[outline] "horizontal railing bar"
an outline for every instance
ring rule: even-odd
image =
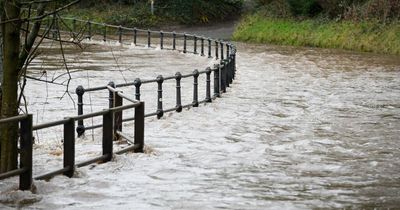
[[[130,117],[132,118],[126,118],[121,121],[123,122],[134,121],[135,119],[135,117]]]
[[[3,119],[0,119],[0,124],[13,122],[16,121],[20,121],[24,119],[29,115],[25,114],[24,115],[20,115],[16,116]]]
[[[178,109],[175,107],[173,108],[172,108],[164,110],[164,113],[175,111]]]
[[[120,136],[126,140],[127,140],[128,143],[132,145],[133,143],[134,145],[134,140],[133,140],[126,134],[122,132],[117,130],[116,133]]]
[[[115,152],[115,154],[120,155],[127,152],[136,150],[142,147],[142,145],[136,144],[129,146],[120,150]]]
[[[176,78],[176,76],[170,76],[162,78],[164,79],[164,81],[168,80],[172,80]]]
[[[189,73],[191,74],[182,75],[182,78],[185,78],[192,77],[196,74],[192,73]]]
[[[209,100],[205,99],[203,100],[202,100],[197,103],[202,104],[204,103],[205,105],[208,101]]]
[[[108,156],[110,155],[107,154],[97,157],[81,162],[77,164],[76,163],[76,167],[78,167],[78,168],[86,166],[97,162],[105,160],[107,157],[108,159]]]
[[[138,102],[136,103],[135,103],[127,105],[116,107],[108,109],[109,110],[113,112],[123,111],[123,110],[139,107],[140,105],[140,103]]]
[[[37,125],[33,126],[33,130],[38,130],[51,127],[62,125],[70,121],[69,120],[67,117],[66,119],[50,122]]]
[[[200,74],[204,74],[207,73],[207,70],[205,70],[197,72]]]
[[[114,93],[116,93],[121,97],[133,103],[139,103],[139,101],[128,96],[122,93],[123,92],[119,90],[110,86],[107,86],[108,90]]]
[[[123,98],[133,103],[139,103],[139,101],[130,97],[126,95],[121,92],[117,92],[118,95]]]
[[[118,89],[111,87],[109,84],[107,87],[108,90],[114,93],[117,92],[119,92],[119,90],[116,90]]]
[[[191,104],[183,105],[182,108],[188,108],[193,107],[194,103],[189,103]]]
[[[67,167],[57,170],[44,174],[38,176],[33,179],[37,180],[41,180],[50,179],[57,175],[63,174],[63,173],[68,171],[70,170],[70,166],[67,166]]]
[[[156,112],[151,113],[147,114],[143,117],[147,118],[148,117],[155,116],[159,113]]]
[[[6,179],[14,176],[19,175],[25,172],[26,170],[26,168],[20,168],[18,169],[17,169],[10,171],[0,174],[0,180]]]
[[[105,114],[110,111],[114,112],[119,111],[120,111],[132,108],[137,107],[141,104],[137,103],[134,103],[136,104],[132,104],[116,107],[112,108],[101,111],[96,112],[82,115],[76,116],[72,118],[76,121],[79,120],[81,120],[98,116]]]
[[[107,88],[107,86],[98,86],[100,87],[96,87],[84,89],[86,91],[84,92],[89,92],[101,90],[106,90]]]
[[[134,84],[134,82],[129,82],[131,83],[127,83],[117,84],[116,87],[122,87],[133,86]]]
[[[85,130],[92,130],[97,128],[101,128],[102,126],[102,124],[97,124],[99,125],[96,125],[85,127]]]
[[[133,104],[132,104],[116,107],[108,109],[101,111],[91,113],[67,118],[66,119],[52,122],[41,124],[34,126],[33,125],[33,130],[38,130],[55,126],[62,125],[69,121],[69,119],[73,119],[75,121],[82,120],[94,117],[103,115],[109,112],[109,111],[113,112],[122,111],[127,109],[139,107],[140,103],[135,103]]]
[[[151,83],[157,82],[157,79],[152,79],[148,80],[142,80],[142,84]]]

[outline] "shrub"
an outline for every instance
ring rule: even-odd
[[[162,15],[173,17],[177,20],[182,23],[190,23],[207,22],[211,20],[223,20],[239,14],[242,7],[243,1],[241,0],[190,0],[192,1],[184,0],[166,0],[156,2],[156,7],[160,9],[157,10],[157,14],[161,16]]]
[[[322,12],[322,8],[316,0],[287,0],[290,6],[292,13],[296,16],[302,16],[313,17],[321,13]]]

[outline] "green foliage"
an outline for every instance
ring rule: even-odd
[[[337,20],[350,20],[354,21],[373,20],[377,20],[384,22],[397,21],[400,17],[400,0],[256,0],[258,6],[259,13],[269,17],[287,17],[289,16],[297,18],[321,16],[329,17],[329,18]]]
[[[344,21],[340,22],[330,21],[319,21],[310,19],[301,21],[288,19],[266,18],[259,15],[251,15],[242,20],[234,34],[234,40],[241,41],[278,44],[300,46],[306,46],[330,48],[336,48],[370,52],[394,54],[400,55],[400,24],[396,22],[384,25],[377,21],[368,21],[358,22]]]
[[[239,15],[244,0],[158,0],[154,1],[155,13],[151,15],[150,6],[150,1],[146,0],[102,0],[96,1],[92,0],[83,1],[79,7],[71,9],[68,13],[69,16],[76,16],[87,19],[119,25],[144,27],[160,25],[166,22],[181,23],[181,24],[204,23],[215,21],[223,20]]]
[[[162,15],[163,14],[168,17],[172,17],[182,23],[206,23],[213,20],[223,20],[236,15],[240,13],[243,2],[242,0],[178,0],[167,0],[163,1],[157,1],[158,14]]]
[[[160,22],[157,16],[152,15],[146,3],[138,3],[131,6],[127,6],[116,4],[111,4],[106,6],[99,4],[90,8],[74,8],[68,11],[62,15],[98,22],[102,22],[116,25],[120,25],[132,27],[142,27],[153,26]]]
[[[307,16],[312,17],[318,15],[321,11],[322,13],[322,8],[316,0],[287,0],[287,1],[290,6],[291,12],[296,16]]]

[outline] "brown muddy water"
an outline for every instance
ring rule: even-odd
[[[113,162],[94,167],[80,169],[80,177],[75,179],[57,178],[49,183],[37,182],[39,202],[29,206],[33,208],[66,208],[70,209],[89,208],[101,209],[112,208],[169,209],[267,209],[372,208],[397,209],[400,205],[400,57],[334,50],[258,45],[237,43],[237,78],[224,96],[213,103],[176,114],[169,115],[161,120],[146,120],[146,143],[156,152],[152,154],[130,154],[118,157]],[[212,63],[204,59],[172,52],[127,47],[116,51],[118,55],[104,51],[84,52],[77,67],[82,66],[96,71],[72,74],[76,79],[76,84],[92,80],[91,85],[102,85],[110,80],[121,82],[128,78],[175,74],[176,70],[191,72],[194,66],[200,69]],[[119,66],[115,66],[115,57],[120,58]],[[38,98],[39,110],[45,110]],[[149,103],[149,110],[154,110],[155,104]],[[65,108],[66,114],[75,108]],[[106,99],[98,107],[108,104]],[[56,111],[63,110],[63,104]],[[189,80],[187,87],[192,86]]]

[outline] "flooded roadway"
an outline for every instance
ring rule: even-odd
[[[127,154],[118,156],[110,163],[78,169],[77,178],[70,179],[60,176],[49,182],[36,181],[37,193],[38,201],[29,208],[106,209],[124,208],[147,209],[294,209],[327,208],[369,208],[380,207],[396,209],[400,204],[400,106],[400,60],[398,56],[387,56],[332,50],[255,45],[238,43],[237,78],[224,96],[210,104],[176,114],[171,114],[160,120],[150,119],[146,120],[146,143],[151,151],[145,154]],[[155,51],[152,58],[157,60],[157,56],[167,57],[171,64],[164,65],[162,69],[182,61],[173,54]],[[199,58],[182,65],[200,65],[205,62]],[[118,74],[105,74],[95,75],[106,81]],[[7,204],[8,208],[16,204]]]

